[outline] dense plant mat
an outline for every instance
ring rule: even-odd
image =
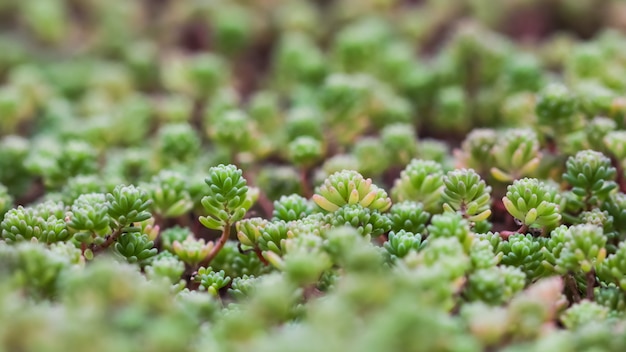
[[[26,0],[0,2],[0,351],[626,351],[626,72],[626,3],[616,0],[459,1],[330,0],[326,1],[151,1]]]

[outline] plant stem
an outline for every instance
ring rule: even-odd
[[[307,171],[309,171],[305,168],[301,168],[300,171],[300,187],[301,185],[303,195],[308,199],[309,199],[313,196],[311,189],[308,178]]]
[[[303,290],[303,297],[305,301],[316,298],[322,296],[322,292],[317,288],[315,284],[305,286]]]
[[[111,234],[107,236],[106,236],[105,240],[102,244],[98,245],[92,243],[89,247],[89,248],[93,253],[94,255],[99,252],[103,251],[114,243],[119,237],[122,233],[123,228],[119,228],[116,230]]]
[[[246,255],[251,252],[254,252],[255,254],[265,266],[269,265],[269,262],[263,257],[262,252],[259,247],[250,248],[252,249],[243,250],[241,246],[241,242],[240,241],[237,245],[240,254],[242,254]]]
[[[571,273],[569,273],[565,275],[565,281],[568,288],[571,292],[572,296],[572,299],[575,301],[572,303],[577,303],[581,301],[581,297],[578,289],[578,285],[577,285],[575,280]]]
[[[260,260],[265,266],[269,265],[269,262],[264,258],[260,249],[261,248],[255,247],[254,250],[255,253]]]
[[[526,234],[528,232],[529,228],[526,224],[522,224],[520,228],[517,231],[517,233],[522,234]]]
[[[220,237],[215,245],[209,254],[199,265],[206,267],[217,255],[224,246],[230,235],[230,228],[231,226],[229,220],[224,224],[224,228]]]
[[[586,283],[586,298],[590,300],[594,300],[594,289],[596,282],[596,277],[595,268],[592,268],[586,275],[587,282]]]
[[[459,286],[453,296],[455,300],[455,301],[454,305],[450,311],[450,314],[454,315],[458,315],[464,301],[463,298],[464,291],[465,291],[467,287],[469,282],[468,275],[466,275],[461,279],[463,279],[462,283]]]
[[[528,226],[524,224],[522,224],[520,228],[518,230],[514,231],[501,231],[500,234],[501,237],[506,240],[512,235],[519,234],[526,234],[528,231]]]

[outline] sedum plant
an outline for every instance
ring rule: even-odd
[[[503,182],[509,182],[526,176],[530,176],[538,167],[542,156],[539,150],[539,142],[536,133],[531,130],[523,129],[515,129],[502,131],[496,143],[493,145],[492,150],[494,161],[494,165],[490,170],[492,176],[496,179]]]
[[[201,289],[206,289],[212,296],[217,296],[219,290],[228,285],[231,280],[230,277],[225,276],[225,272],[222,270],[218,272],[213,271],[211,267],[207,268],[202,267],[198,269],[197,274],[193,278],[193,280],[200,283]]]
[[[0,224],[2,239],[10,243],[26,241],[36,241],[46,243],[62,242],[70,239],[72,235],[65,222],[62,216],[56,217],[62,214],[46,214],[33,207],[25,208],[20,206],[10,210],[4,215],[4,219]]]
[[[184,263],[176,257],[167,252],[162,252],[156,256],[152,257],[148,264],[144,269],[148,278],[152,280],[163,280],[173,285],[181,283],[181,278],[185,268]]]
[[[398,231],[405,230],[416,234],[421,233],[425,230],[427,224],[430,218],[430,214],[424,210],[423,204],[416,202],[407,201],[393,204],[387,215],[391,221],[391,229],[394,231]]]
[[[487,186],[486,184],[474,170],[461,169],[448,172],[444,178],[444,187],[442,195],[444,202],[443,206],[446,211],[455,211],[459,212],[466,218],[471,221],[481,221],[486,219],[491,215],[490,204],[490,195],[491,187]]]
[[[603,139],[604,145],[610,153],[612,155],[620,161],[623,162],[626,157],[626,144],[623,142],[626,135],[626,131],[620,130],[607,132]]]
[[[313,213],[313,206],[309,200],[301,196],[293,194],[295,195],[283,196],[275,202],[274,201],[273,220],[280,220],[288,222],[302,219]]]
[[[406,256],[411,252],[418,252],[423,246],[422,237],[419,233],[416,234],[403,230],[396,232],[391,231],[389,234],[388,239],[384,244],[384,248],[388,251],[390,256],[394,260],[400,259]]]
[[[417,159],[413,159],[402,172],[399,179],[396,180],[391,192],[392,195],[396,201],[417,201],[422,203],[427,211],[432,212],[438,212],[440,208],[441,196],[441,192],[443,189],[443,169],[441,165],[433,161],[429,161]]]
[[[382,1],[378,0],[290,1],[98,1],[26,0],[0,3],[0,110],[0,351],[388,351],[626,351],[626,98],[626,35],[622,32],[624,1]]]
[[[390,230],[391,224],[391,220],[377,210],[364,207],[358,204],[344,206],[326,216],[326,221],[334,227],[349,226],[356,228],[359,233],[367,238],[380,236]]]
[[[473,241],[473,235],[470,230],[468,221],[462,218],[459,214],[449,213],[434,215],[431,221],[431,223],[427,228],[428,234],[428,238],[456,238],[466,252],[469,252]]]
[[[578,108],[579,102],[574,93],[570,91],[567,86],[557,83],[553,83],[546,86],[539,92],[536,103],[535,109],[540,127],[549,128],[552,136],[559,133],[564,133],[576,128],[576,115]]]
[[[606,256],[606,251],[605,247],[606,239],[601,228],[591,225],[576,225],[569,228],[565,238],[565,243],[559,254],[557,261],[557,270],[572,271],[582,270],[585,274],[594,270],[595,266],[601,264]]]
[[[182,215],[186,213],[193,207],[193,203],[184,176],[180,173],[164,170],[153,177],[151,181],[146,187],[153,202],[151,209],[154,214],[166,218],[174,218]]]
[[[385,155],[382,159],[386,160],[392,166],[402,166],[408,164],[411,160],[417,156],[418,150],[418,146],[417,137],[411,124],[396,123],[387,126],[382,129],[380,138]]]
[[[491,129],[475,129],[468,133],[466,137],[463,141],[460,149],[456,150],[456,155],[459,162],[463,167],[475,169],[483,178],[489,171],[494,162],[494,156],[491,151],[497,140],[497,134],[495,130]]]
[[[582,208],[589,210],[594,207],[598,207],[609,195],[617,186],[614,180],[616,176],[616,170],[612,165],[610,159],[605,156],[601,153],[589,150],[579,151],[575,156],[569,158],[566,164],[566,171],[563,175],[563,179],[569,183],[572,187],[572,192],[576,197],[576,201],[580,203]]]
[[[209,176],[204,180],[209,186],[209,194],[202,198],[202,205],[208,214],[199,218],[200,222],[207,228],[215,230],[221,230],[222,233],[218,241],[209,252],[205,256],[200,263],[208,263],[214,258],[224,245],[229,238],[231,226],[236,222],[242,219],[253,201],[248,196],[248,188],[246,180],[242,175],[242,171],[233,165],[220,165],[209,169]]]
[[[175,240],[172,244],[172,252],[182,261],[193,268],[197,268],[208,257],[215,247],[213,242],[206,243],[204,239],[196,239],[192,236],[189,236],[182,241]]]
[[[520,233],[524,233],[531,228],[539,228],[550,229],[556,227],[562,218],[559,212],[559,205],[560,197],[556,189],[536,179],[530,178],[525,178],[520,180],[516,180],[512,185],[508,186],[506,195],[502,200],[507,211],[521,223]]]
[[[157,249],[153,248],[154,242],[150,240],[147,234],[139,233],[126,233],[121,236],[115,244],[115,251],[118,253],[131,263],[144,261],[152,257],[157,254]]]
[[[609,314],[609,310],[596,302],[584,301],[571,307],[566,311],[564,313],[561,319],[564,325],[570,329],[576,329],[581,328],[588,324],[605,320]]]
[[[343,206],[357,204],[365,208],[382,211],[387,211],[391,206],[391,201],[384,190],[379,188],[373,184],[371,179],[366,179],[356,171],[352,171],[344,170],[330,175],[319,188],[318,194],[313,195],[312,199],[319,207],[328,212],[335,212]]]

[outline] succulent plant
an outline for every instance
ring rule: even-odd
[[[608,152],[622,162],[626,157],[626,145],[624,142],[624,137],[626,137],[626,131],[618,130],[616,131],[608,132],[603,139],[605,147],[607,148]]]
[[[486,219],[491,215],[490,204],[490,195],[491,187],[487,186],[486,184],[474,170],[461,169],[448,172],[444,178],[444,187],[442,195],[444,202],[443,208],[448,211],[455,211],[459,212],[470,221],[481,221]]]
[[[406,256],[411,251],[417,252],[423,246],[422,237],[420,234],[416,234],[402,230],[396,232],[392,231],[389,233],[387,242],[384,243],[384,248],[389,252],[390,256],[394,259],[400,259]]]
[[[288,148],[289,159],[294,165],[302,167],[309,167],[316,163],[323,155],[323,147],[321,142],[311,137],[303,136],[295,139],[289,143]]]
[[[219,145],[228,149],[232,153],[236,153],[240,151],[246,151],[252,148],[254,140],[253,135],[253,121],[248,114],[243,111],[235,109],[231,109],[223,112],[214,117],[211,125],[208,131],[211,138]]]
[[[231,287],[229,289],[229,294],[238,299],[243,299],[251,296],[254,291],[254,285],[259,279],[253,276],[243,275],[245,276],[234,278],[232,281]]]
[[[557,270],[564,272],[582,270],[585,274],[595,269],[595,267],[601,264],[607,256],[605,247],[606,239],[601,228],[592,225],[584,224],[569,227],[565,237],[565,242],[560,252],[556,262],[557,266]]]
[[[161,164],[165,167],[182,162],[190,162],[196,158],[200,149],[200,139],[196,131],[188,123],[177,123],[175,124],[169,124],[162,126],[158,132],[156,143],[157,144],[158,156],[161,161]]]
[[[524,129],[514,129],[509,131],[502,131],[497,143],[493,146],[492,150],[495,166],[491,168],[491,173],[493,177],[500,181],[511,181],[529,175],[537,169],[542,156],[539,150],[539,142],[536,135],[533,131]]]
[[[213,271],[211,267],[207,268],[202,267],[198,269],[197,274],[194,275],[193,280],[200,283],[200,287],[207,290],[211,295],[217,296],[219,290],[227,285],[231,281],[230,277],[225,276],[225,272],[223,270],[218,272]]]
[[[209,229],[223,230],[243,218],[246,212],[251,205],[251,201],[247,198],[248,192],[248,187],[245,178],[243,178],[241,170],[232,165],[220,165],[209,169],[209,176],[204,180],[209,186],[209,194],[202,198],[202,204],[208,215],[200,217],[200,222]]]
[[[468,133],[459,150],[456,151],[457,158],[463,167],[475,169],[484,177],[485,173],[487,173],[494,162],[494,156],[491,152],[493,147],[497,141],[497,134],[495,130],[489,129],[475,129]]]
[[[188,190],[184,176],[179,173],[165,170],[154,176],[149,184],[145,187],[151,199],[153,200],[151,208],[152,212],[166,218],[181,216],[189,211],[193,206],[192,200]]]
[[[624,1],[394,1],[390,0],[278,1],[101,1],[26,0],[0,2],[0,218],[0,351],[331,351],[626,351],[626,77],[626,36],[623,31]]]
[[[304,218],[313,212],[313,205],[305,198],[296,194],[288,196],[283,196],[278,200],[274,202],[273,220],[280,220],[288,222]]]
[[[408,123],[395,123],[387,126],[382,129],[380,138],[386,155],[383,159],[390,163],[391,166],[403,166],[409,163],[413,158],[417,157],[418,148],[417,137],[412,125]]]
[[[382,211],[387,211],[391,206],[391,201],[384,190],[379,188],[373,184],[371,179],[366,179],[356,171],[352,171],[344,170],[330,175],[319,188],[318,193],[313,196],[313,201],[320,207],[326,211],[333,212],[346,205],[360,205],[365,208]]]
[[[18,206],[20,207],[11,209],[4,215],[3,221],[0,223],[1,235],[2,239],[10,243],[26,241],[37,241],[45,243],[50,243],[66,241],[72,236],[63,218],[57,218],[55,215],[43,216],[35,208]]]
[[[506,195],[503,199],[504,205],[509,213],[519,220],[526,229],[536,227],[549,229],[556,227],[561,219],[561,215],[559,212],[559,205],[560,197],[556,190],[542,182],[533,178],[525,178],[523,179],[514,181],[512,185],[508,186]]]
[[[402,172],[399,179],[396,180],[392,189],[391,193],[395,201],[414,201],[421,202],[426,210],[432,213],[440,211],[441,192],[443,189],[443,178],[444,174],[441,165],[435,162],[417,159],[413,159]]]
[[[147,234],[137,233],[126,233],[121,235],[115,245],[116,252],[118,253],[131,263],[144,261],[152,257],[157,254],[157,248],[153,248],[154,242],[150,240]]]
[[[589,150],[578,152],[575,156],[568,159],[566,166],[566,171],[563,175],[563,179],[567,181],[572,187],[572,191],[582,203],[587,208],[600,205],[618,185],[615,182],[616,170],[611,164],[611,160],[601,153]]]
[[[467,289],[464,293],[470,301],[481,301],[493,305],[497,305],[507,301],[524,288],[526,281],[526,277],[523,271],[517,268],[509,266],[500,266],[490,268],[477,270],[469,276]]]
[[[540,124],[554,128],[553,133],[561,133],[569,131],[576,127],[573,118],[578,109],[578,100],[572,92],[563,84],[554,83],[544,87],[538,94],[536,105],[536,112]]]
[[[68,227],[76,232],[75,238],[81,242],[90,243],[94,236],[99,237],[103,237],[111,231],[111,219],[106,202],[106,195],[99,193],[83,194],[75,200],[71,207],[71,215],[69,216]]]
[[[562,314],[561,320],[566,327],[570,329],[576,329],[593,322],[599,322],[607,318],[609,312],[607,308],[602,306],[595,302],[583,301],[571,307]]]
[[[149,264],[145,268],[147,277],[153,280],[166,279],[170,284],[175,284],[179,282],[185,269],[184,263],[174,256],[167,252],[162,252],[151,259]]]
[[[258,239],[258,246],[261,251],[267,251],[272,252],[276,254],[283,254],[285,247],[285,242],[288,237],[289,233],[289,229],[286,222],[279,221],[277,222],[269,222],[264,225],[260,230],[260,235]]]
[[[196,267],[205,260],[210,254],[214,247],[214,243],[212,242],[206,243],[204,239],[196,239],[191,236],[182,241],[175,240],[172,244],[172,249],[175,255],[182,261],[192,267]]]
[[[388,213],[387,214],[391,221],[391,230],[396,232],[403,230],[417,234],[423,233],[430,218],[430,214],[424,210],[423,204],[409,201],[402,202],[393,204]]]
[[[471,246],[473,241],[473,235],[470,230],[469,223],[458,214],[452,213],[445,213],[433,216],[431,223],[427,228],[428,238],[456,238],[462,244],[465,251],[469,252]]]
[[[111,193],[106,194],[106,201],[107,213],[111,220],[112,224],[120,228],[131,225],[136,222],[141,222],[148,219],[151,215],[148,211],[152,201],[148,197],[147,192],[140,188],[133,186],[118,185]]]
[[[333,227],[350,226],[356,228],[360,234],[367,238],[379,236],[390,230],[391,224],[391,220],[376,209],[372,209],[356,204],[352,204],[344,206],[333,212],[327,215],[327,222],[331,224]]]

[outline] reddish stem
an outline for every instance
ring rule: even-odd
[[[300,171],[300,183],[302,190],[303,195],[308,199],[309,199],[313,196],[312,191],[309,182],[308,177],[308,173],[306,168],[301,168]]]
[[[215,245],[209,254],[199,265],[206,267],[217,255],[224,246],[228,239],[230,235],[230,223],[227,221],[220,237]]]
[[[595,270],[593,267],[592,270],[586,274],[586,280],[587,278],[586,287],[586,298],[592,301],[594,300],[594,290],[596,282],[596,275]]]
[[[508,240],[509,237],[516,234],[526,234],[528,230],[529,229],[527,225],[523,224],[518,230],[514,231],[502,231],[499,233],[501,237],[505,240]]]
[[[267,266],[269,263],[263,256],[261,250],[257,247],[255,247],[254,250],[255,253],[262,263]]]
[[[119,228],[111,234],[107,236],[106,236],[105,240],[102,244],[98,245],[97,245],[93,243],[89,246],[89,248],[93,253],[94,255],[99,252],[103,251],[113,244],[119,237],[122,233],[122,228]]]
[[[572,274],[566,274],[565,279],[566,284],[572,295],[573,303],[578,303],[581,301],[581,297],[579,292],[578,290],[578,286]]]

